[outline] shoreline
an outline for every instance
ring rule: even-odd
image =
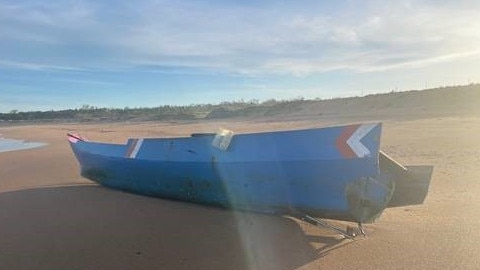
[[[36,148],[44,147],[48,145],[47,143],[37,142],[33,142],[15,139],[3,138],[0,133],[0,153],[25,150]]]

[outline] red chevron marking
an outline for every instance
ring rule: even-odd
[[[351,125],[344,128],[344,129],[336,141],[336,146],[339,151],[344,158],[353,158],[357,157],[355,153],[348,144],[347,141],[352,135],[359,127],[361,125]]]

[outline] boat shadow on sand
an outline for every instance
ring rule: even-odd
[[[112,190],[95,185],[78,185],[74,186],[45,187],[0,193],[0,269],[295,269],[326,255],[330,251],[351,242],[333,235],[329,236],[307,235],[298,222],[289,218],[232,211],[167,200],[145,197]]]

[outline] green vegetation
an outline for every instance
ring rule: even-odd
[[[446,115],[480,113],[480,84],[469,84],[471,85],[445,87],[418,91],[394,92],[356,97],[326,100],[308,100],[301,98],[280,101],[273,99],[262,102],[257,100],[225,102],[218,104],[194,104],[186,106],[177,106],[165,105],[153,108],[99,108],[85,104],[81,108],[57,111],[44,111],[22,112],[14,110],[8,113],[0,113],[0,123],[37,122],[84,122],[165,121],[211,119],[240,118],[251,118],[281,116],[331,117],[380,115],[390,118],[394,118],[400,114],[404,115]]]
[[[303,98],[294,100],[282,101],[271,100],[261,103],[257,100],[245,101],[244,100],[229,102],[223,102],[219,104],[194,104],[186,106],[175,106],[167,105],[151,108],[130,108],[126,107],[122,109],[116,108],[100,108],[89,105],[84,105],[80,108],[74,109],[55,111],[39,111],[21,112],[14,110],[8,113],[0,113],[0,121],[16,122],[19,121],[32,121],[49,122],[53,121],[72,122],[90,122],[113,121],[160,121],[183,120],[225,118],[247,116],[271,115],[272,113],[286,108],[289,112],[294,106],[304,102]]]

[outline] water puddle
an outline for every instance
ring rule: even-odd
[[[35,148],[42,147],[47,145],[47,143],[37,142],[32,142],[21,140],[9,139],[1,137],[1,133],[0,135],[0,153],[2,152],[6,152],[13,151],[30,149]]]

